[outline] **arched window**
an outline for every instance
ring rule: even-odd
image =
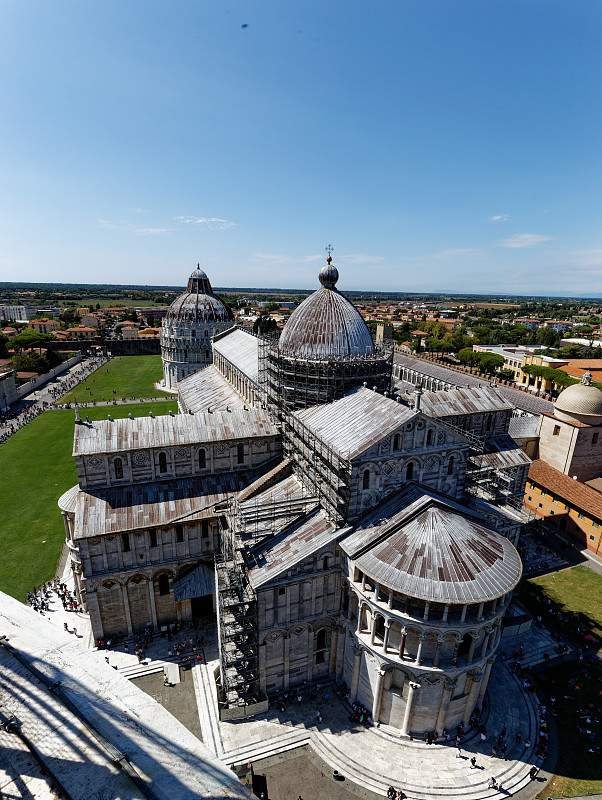
[[[159,473],[163,473],[167,472],[167,457],[165,452],[160,452],[159,455]]]
[[[206,453],[205,449],[200,449],[198,453],[198,467],[202,470],[206,468]]]
[[[430,446],[433,442],[433,431],[434,430],[430,429],[427,431],[426,444]]]
[[[394,435],[393,442],[393,451],[397,451],[401,449],[401,435],[398,433]]]
[[[414,477],[414,462],[409,462],[406,468],[406,480],[412,480]]]
[[[369,469],[365,469],[363,473],[362,480],[362,490],[366,490],[370,489],[370,471]]]
[[[453,475],[454,471],[454,458],[455,457],[451,456],[448,461],[447,468],[447,474],[449,475]]]
[[[237,463],[239,464],[243,464],[245,459],[244,445],[242,444],[238,444],[237,447]]]
[[[317,633],[316,638],[316,650],[321,650],[326,648],[327,644],[327,633],[325,628],[321,628]]]
[[[121,458],[118,457],[113,460],[113,466],[115,479],[122,479],[124,474],[123,467],[123,462]]]
[[[158,578],[158,585],[159,595],[167,595],[170,593],[169,584],[169,577],[167,573],[162,573]]]

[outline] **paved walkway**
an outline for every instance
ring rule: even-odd
[[[470,733],[462,743],[462,755],[451,745],[427,745],[423,742],[400,739],[396,731],[384,727],[366,729],[349,722],[348,707],[330,690],[311,700],[306,698],[299,704],[292,702],[284,713],[272,708],[266,714],[246,721],[222,722],[218,720],[215,684],[213,676],[217,661],[204,666],[195,667],[195,686],[204,741],[223,762],[230,766],[244,765],[308,745],[329,768],[338,771],[359,788],[383,797],[390,784],[402,788],[410,800],[429,798],[462,798],[466,800],[502,799],[532,785],[532,797],[542,789],[542,783],[531,784],[528,774],[532,764],[540,764],[533,754],[539,734],[538,712],[534,695],[524,692],[518,680],[502,662],[496,665],[491,679],[497,690],[491,700],[487,725],[488,740],[484,742]],[[508,732],[507,740],[512,744],[506,760],[491,755],[491,742],[505,725]],[[487,784],[492,776],[503,785],[503,791],[489,790]],[[470,757],[477,757],[477,769],[470,769]],[[518,744],[515,735],[520,731],[522,739]],[[317,718],[318,709],[322,716],[322,723]]]

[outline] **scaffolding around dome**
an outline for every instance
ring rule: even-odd
[[[321,345],[317,345],[313,353],[305,344],[303,356],[295,357],[281,350],[278,339],[262,338],[259,342],[259,382],[269,404],[284,411],[291,411],[315,405],[327,403],[340,398],[350,390],[364,384],[381,392],[391,390],[393,355],[392,347],[375,344],[372,352],[364,354],[343,355],[324,357]]]

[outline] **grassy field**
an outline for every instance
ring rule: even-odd
[[[0,447],[0,547],[3,555],[0,561],[0,589],[22,600],[32,587],[52,577],[62,549],[64,534],[62,518],[57,506],[57,500],[62,493],[76,483],[74,463],[71,456],[74,420],[74,411],[61,410],[47,412],[28,424]],[[151,410],[157,415],[177,410],[176,401],[161,401],[156,403],[85,409],[85,415],[95,419],[106,419],[109,413],[115,418],[127,416],[130,412],[137,416],[147,415]]]
[[[599,753],[589,753],[588,748],[602,737],[602,723],[585,723],[582,715],[590,715],[589,708],[596,710],[593,715],[600,716],[600,687],[602,683],[602,666],[596,658],[578,663],[574,661],[536,671],[534,677],[542,694],[556,697],[555,714],[559,743],[559,759],[554,769],[555,774],[538,797],[572,797],[602,793],[602,770]],[[543,601],[547,598],[557,612],[562,612],[562,618],[548,617],[547,622],[560,633],[568,636],[576,647],[591,645],[595,653],[596,643],[602,642],[602,576],[585,566],[576,566],[527,581],[526,592],[531,610],[546,616],[549,608]],[[551,709],[552,703],[547,699],[546,706]]]
[[[532,579],[530,583],[543,589],[545,593],[562,611],[583,615],[589,618],[589,626],[594,634],[602,639],[602,577],[586,566],[577,566]]]
[[[62,402],[75,402],[110,401],[116,398],[144,398],[161,396],[166,394],[155,388],[154,384],[162,378],[161,356],[157,355],[116,356],[62,398]]]

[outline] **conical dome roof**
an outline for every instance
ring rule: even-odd
[[[187,284],[187,290],[172,303],[166,315],[166,320],[192,322],[226,322],[232,320],[232,314],[225,304],[214,294],[210,281],[205,272],[198,266],[191,274]]]
[[[375,350],[373,339],[365,322],[353,304],[337,291],[338,272],[329,254],[326,263],[318,274],[322,287],[306,298],[292,314],[285,325],[279,341],[279,349],[282,355],[305,359],[334,359],[373,354]]]

